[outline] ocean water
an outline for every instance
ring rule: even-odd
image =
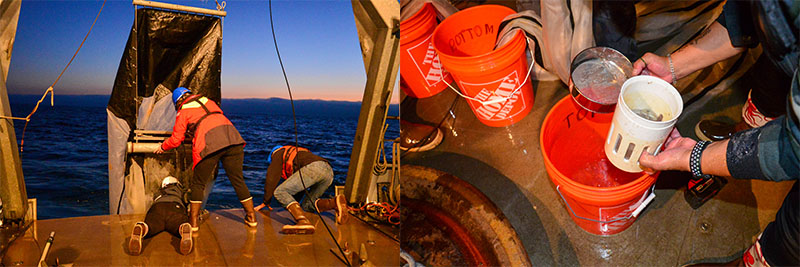
[[[38,218],[44,219],[108,214],[107,116],[105,106],[70,106],[58,105],[51,107],[43,103],[29,124],[24,137],[23,150],[20,154],[29,198],[38,198]],[[246,183],[256,203],[261,202],[267,166],[267,156],[273,146],[294,143],[294,129],[291,115],[248,114],[235,112],[226,114],[247,142],[243,169]],[[333,116],[297,116],[300,145],[329,160],[335,173],[334,185],[344,185],[358,118],[358,114],[344,114]],[[208,201],[207,208],[211,210],[240,207],[234,191],[222,169]],[[12,100],[12,111],[15,116],[25,116],[34,107],[29,104],[15,104]],[[399,136],[399,123],[391,119],[387,137],[392,138]],[[18,144],[22,139],[23,121],[14,121]],[[333,186],[327,192],[333,194]]]

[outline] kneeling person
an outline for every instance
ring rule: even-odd
[[[333,209],[336,214],[336,222],[341,223],[347,216],[347,205],[343,195],[339,195],[334,199],[318,199],[333,182],[333,171],[329,163],[323,158],[312,153],[308,149],[292,146],[275,146],[268,159],[269,166],[267,172],[265,184],[264,202],[256,207],[256,211],[267,206],[273,195],[277,198],[278,202],[289,211],[297,223],[296,225],[287,225],[283,227],[282,232],[288,234],[312,234],[315,228],[305,216],[303,211],[313,211],[315,207],[318,212],[322,212]],[[304,199],[302,205],[294,198],[295,194],[302,192],[306,188],[310,188],[309,198]],[[280,186],[276,186],[280,178],[286,179]]]
[[[175,236],[180,238],[180,252],[185,255],[190,253],[193,243],[191,235],[192,231],[184,199],[185,190],[177,179],[171,176],[169,176],[163,179],[161,188],[151,207],[148,210],[144,222],[138,222],[134,225],[128,247],[131,254],[138,255],[142,252],[142,239],[150,238],[165,230]]]

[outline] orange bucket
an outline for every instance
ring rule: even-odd
[[[476,116],[485,125],[499,127],[510,125],[524,118],[532,109],[534,96],[530,80],[526,78],[529,71],[525,54],[526,40],[522,33],[517,33],[510,42],[494,50],[501,21],[507,16],[515,13],[512,9],[497,5],[481,5],[460,11],[445,19],[435,30],[433,36],[433,45],[440,58],[443,65],[453,76]]]
[[[547,115],[542,126],[540,136],[540,145],[547,171],[574,222],[583,229],[596,235],[610,235],[618,233],[629,227],[640,213],[654,197],[653,186],[658,174],[650,175],[643,172],[631,173],[620,170],[613,166],[604,155],[605,136],[608,132],[613,117],[613,113],[603,114],[593,113],[579,107],[567,96],[558,102]]]
[[[419,11],[409,18],[400,22],[400,44],[401,54],[400,58],[401,62],[400,69],[401,79],[408,87],[401,87],[404,92],[410,96],[418,98],[424,98],[432,96],[444,90],[447,86],[444,81],[452,84],[452,77],[443,69],[438,56],[430,43],[434,30],[438,23],[436,12],[432,4],[426,3]]]

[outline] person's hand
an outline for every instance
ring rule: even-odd
[[[634,62],[632,76],[643,75],[648,75],[657,77],[669,83],[672,83],[672,74],[670,70],[669,65],[668,58],[659,56],[648,52],[639,59]]]
[[[261,209],[265,207],[267,207],[269,211],[272,211],[272,208],[263,203],[255,207],[254,208],[255,211],[259,211]]]
[[[153,152],[156,154],[163,154],[164,152],[164,151],[161,147],[161,145],[159,145],[159,147]]]
[[[666,141],[663,151],[654,156],[645,151],[639,158],[639,163],[643,170],[649,174],[653,174],[657,171],[668,170],[672,170],[689,171],[689,160],[693,146],[697,143],[695,140],[681,136],[677,129],[673,129]]]

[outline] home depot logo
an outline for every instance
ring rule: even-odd
[[[407,49],[407,52],[413,60],[415,66],[430,88],[440,83],[445,77],[449,76],[449,73],[444,70],[432,44],[430,41],[432,34],[419,43]]]
[[[637,202],[620,211],[615,215],[611,216],[605,220],[607,222],[601,224],[600,229],[603,232],[608,232],[617,231],[626,227],[634,221],[632,214],[639,206],[649,204],[644,202],[650,194],[648,190]],[[620,206],[614,206],[616,207],[599,208],[598,215],[601,220],[606,216],[613,214],[617,209],[621,208]]]
[[[494,81],[486,83],[472,83],[460,82],[460,86],[467,92],[479,91],[474,98],[481,101],[488,101],[498,99],[507,99],[507,100],[485,105],[475,101],[468,101],[478,117],[485,120],[494,121],[504,120],[517,115],[526,108],[526,101],[522,97],[522,90],[518,90],[515,94],[514,90],[520,86],[518,74],[516,70],[504,77]]]

